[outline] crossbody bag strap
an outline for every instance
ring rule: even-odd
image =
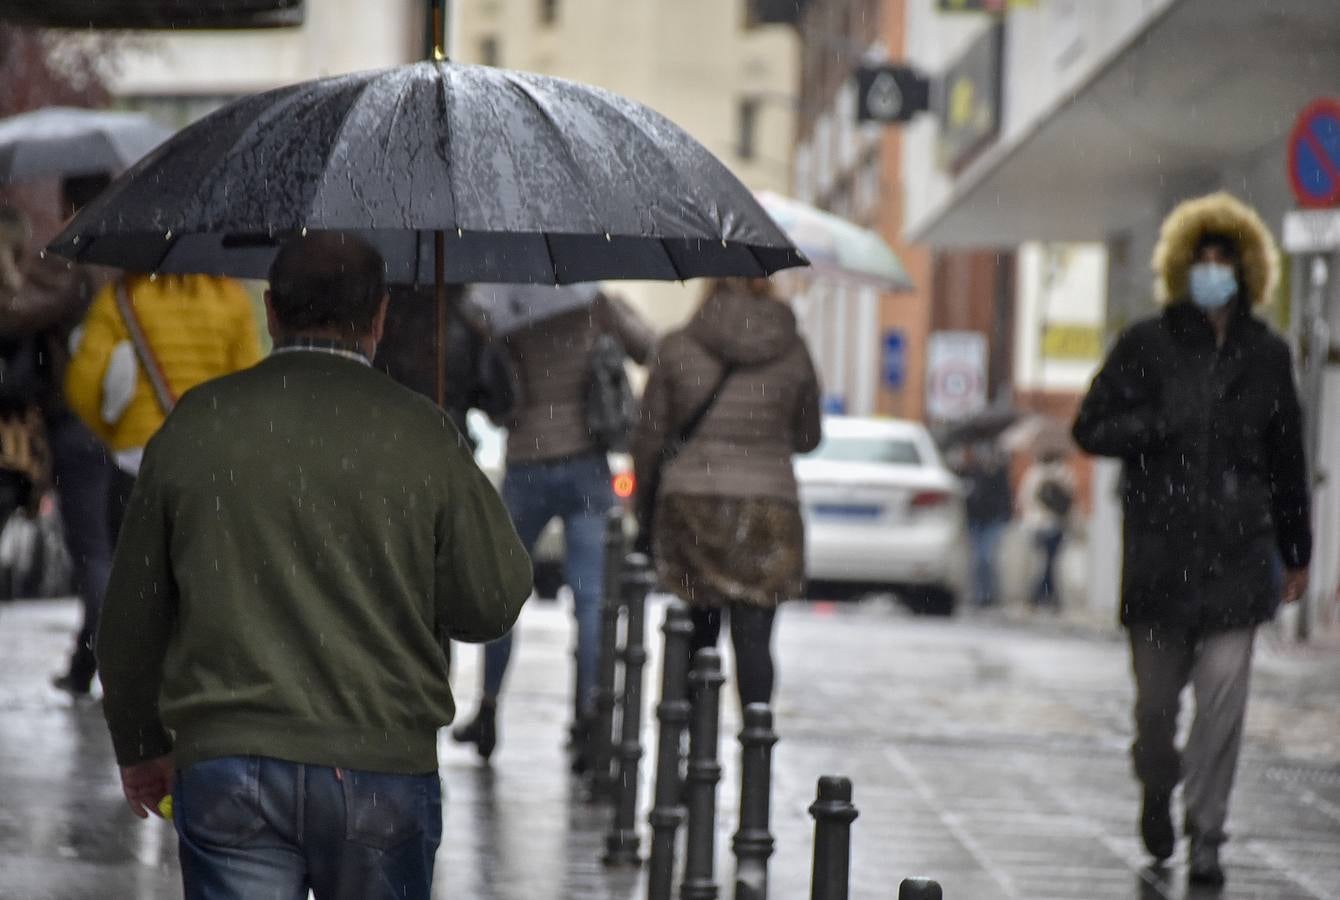
[[[126,281],[122,280],[117,283],[115,294],[116,304],[140,364],[148,379],[158,405],[165,416],[171,413],[176,404],[177,399],[156,356],[153,351],[134,307]]]
[[[731,377],[736,373],[737,366],[733,364],[725,364],[719,377],[713,388],[702,403],[696,408],[688,420],[681,426],[677,435],[677,440],[666,445],[675,448],[672,456],[677,454],[693,437],[710,411],[714,408]]]

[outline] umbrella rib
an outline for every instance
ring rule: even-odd
[[[559,284],[559,279],[558,268],[550,236],[547,232],[542,232],[546,253],[550,267],[552,276],[552,280],[555,285]]]
[[[532,92],[528,86],[512,72],[503,71],[503,78],[512,88],[534,107],[540,115],[553,129],[560,138],[564,137],[563,130],[549,111]],[[583,183],[586,189],[585,197],[589,200],[598,196],[594,186],[565,139],[558,141],[570,163],[570,170],[578,181]],[[603,222],[608,222],[611,218],[604,215],[602,210],[598,210],[588,202],[588,210],[594,217]],[[608,234],[608,226],[601,226]]]
[[[445,144],[443,155],[447,169],[446,187],[450,198],[452,214],[459,232],[461,226],[461,218],[457,195],[455,189],[455,171],[452,154],[453,122],[451,115],[452,94],[449,76],[449,63],[438,63],[439,79],[443,108],[443,117],[444,127],[441,131]]]
[[[678,280],[683,281],[687,278],[678,264],[674,255],[671,251],[665,238],[657,239],[657,245],[661,248],[667,259]]]

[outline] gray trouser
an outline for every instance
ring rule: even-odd
[[[1218,845],[1226,839],[1224,827],[1241,744],[1255,627],[1200,635],[1193,631],[1140,625],[1129,630],[1137,694],[1135,706],[1136,739],[1132,751],[1136,777],[1150,790],[1171,792],[1180,780],[1185,779],[1186,832],[1195,842]],[[1175,745],[1181,692],[1190,681],[1195,699],[1195,716],[1183,755]]]

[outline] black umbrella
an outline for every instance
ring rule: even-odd
[[[709,152],[670,121],[637,103],[596,88],[538,75],[442,62],[424,62],[386,70],[316,80],[240,99],[183,131],[138,164],[78,216],[54,242],[53,250],[76,260],[152,272],[198,272],[263,278],[282,238],[308,229],[358,232],[382,251],[391,281],[402,283],[469,282],[573,283],[613,278],[676,280],[700,276],[762,276],[806,261],[743,185]],[[443,242],[442,273],[435,272],[437,238]]]

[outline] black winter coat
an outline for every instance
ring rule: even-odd
[[[1300,409],[1287,344],[1243,307],[1220,348],[1206,315],[1184,300],[1168,307],[1162,315],[1136,324],[1121,335],[1086,396],[1074,426],[1074,439],[1089,453],[1123,459],[1124,552],[1121,620],[1124,625],[1153,624],[1213,631],[1257,625],[1273,617],[1280,599],[1279,559],[1288,568],[1306,567],[1311,555],[1310,499],[1303,446]]]

